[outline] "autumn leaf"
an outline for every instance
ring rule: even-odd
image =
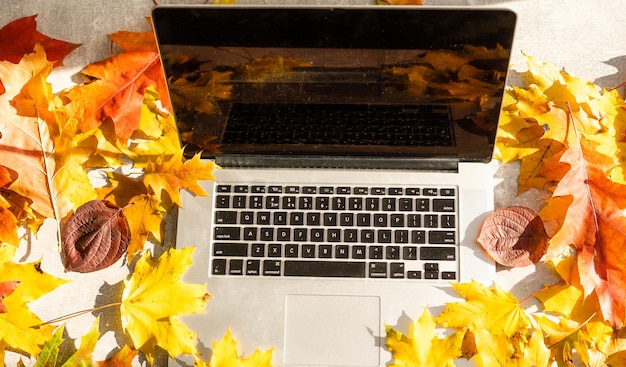
[[[52,207],[51,195],[48,189],[48,177],[45,165],[45,154],[52,148],[45,145],[50,143],[47,126],[44,121],[38,121],[30,117],[19,116],[11,105],[10,101],[21,92],[22,87],[35,75],[47,76],[52,66],[45,58],[44,50],[37,48],[35,52],[27,55],[17,65],[7,61],[0,61],[0,75],[6,88],[6,92],[0,96],[0,131],[2,135],[0,142],[0,160],[4,165],[17,173],[17,177],[8,188],[27,198],[32,201],[32,207],[44,216],[51,218],[55,217]]]
[[[488,216],[483,223],[477,240],[492,258],[500,264],[507,266],[526,266],[538,262],[543,255],[548,242],[548,238],[541,219],[531,208],[516,206],[509,207],[499,208]]]
[[[182,207],[179,191],[181,189],[186,189],[197,195],[208,195],[198,183],[199,180],[210,180],[214,179],[212,172],[216,167],[213,161],[204,161],[200,159],[200,154],[195,155],[194,157],[185,161],[183,159],[183,149],[181,149],[173,156],[167,160],[160,156],[155,162],[148,162],[143,179],[144,184],[152,189],[155,194],[163,201],[164,194],[167,194],[175,204]]]
[[[91,272],[103,269],[113,264],[123,256],[130,242],[130,231],[128,222],[123,213],[123,209],[107,201],[99,200],[93,200],[79,207],[72,215],[64,226],[62,236],[62,253],[64,266],[66,271],[74,271],[84,273]]]
[[[51,338],[44,343],[41,353],[37,356],[37,360],[34,367],[52,367],[56,366],[57,358],[58,360],[59,349],[64,340],[63,339],[63,335],[65,328],[64,326],[60,326],[54,333]]]
[[[206,303],[209,297],[202,284],[187,284],[180,281],[181,276],[191,263],[192,247],[179,250],[171,249],[156,259],[152,259],[146,251],[137,262],[131,275],[124,280],[124,290],[122,296],[121,311],[122,327],[128,334],[134,347],[144,353],[150,364],[154,359],[155,347],[159,346],[167,351],[174,358],[182,354],[198,354],[196,347],[196,335],[192,332],[179,320],[177,316],[204,312]]]
[[[465,331],[458,331],[444,338],[439,338],[435,332],[436,325],[435,320],[426,307],[419,319],[415,320],[412,325],[408,335],[404,335],[390,326],[386,326],[386,344],[393,357],[393,363],[389,366],[396,367],[429,366],[435,367],[444,366],[454,366],[454,360],[461,357],[461,348],[463,341]]]
[[[20,263],[14,262],[16,247],[1,244],[0,249],[0,283],[17,280],[21,283],[15,289],[12,294],[4,299],[4,303],[7,313],[0,313],[0,360],[4,360],[4,349],[10,348],[27,355],[36,356],[41,352],[43,344],[50,338],[54,330],[53,326],[42,324],[41,320],[28,307],[29,303],[52,291],[66,282],[53,276],[39,271],[39,263]],[[34,325],[42,325],[35,329]]]
[[[86,132],[98,127],[106,118],[113,119],[116,138],[123,143],[127,142],[133,132],[138,128],[140,123],[141,107],[146,88],[153,87],[162,95],[167,95],[167,89],[162,71],[159,57],[153,32],[120,32],[110,36],[111,40],[121,46],[125,51],[112,57],[89,65],[82,71],[83,75],[91,79],[91,82],[72,88],[62,95],[84,109],[84,116],[79,127],[81,131]]]
[[[103,361],[95,361],[93,365],[95,367],[132,367],[132,362],[137,355],[139,351],[132,349],[127,345],[125,345],[113,356]]]
[[[519,331],[531,327],[531,321],[515,297],[497,286],[489,288],[475,281],[464,283],[452,284],[452,286],[466,301],[447,304],[445,309],[437,318],[437,322],[446,327],[463,329],[468,326],[470,330],[486,329],[493,334],[503,334],[510,338]]]
[[[581,284],[586,296],[594,291],[598,294],[603,315],[617,327],[623,326],[626,314],[626,255],[623,250],[626,243],[626,218],[622,210],[626,207],[626,186],[610,181],[605,175],[605,163],[611,160],[597,153],[592,143],[582,136],[577,150],[573,146],[564,154],[562,160],[571,166],[567,174],[560,182],[554,193],[555,197],[569,196],[573,198],[560,231],[551,240],[552,252],[559,253],[565,246],[572,245],[577,249],[578,269]]]
[[[211,359],[208,365],[196,356],[195,359],[195,367],[274,367],[271,363],[272,354],[273,350],[271,349],[264,351],[257,349],[248,357],[241,356],[237,349],[237,341],[233,338],[230,328],[220,341],[212,341],[212,345],[213,347]]]
[[[45,49],[48,61],[54,62],[56,66],[62,66],[64,57],[80,45],[57,40],[47,36],[37,31],[36,25],[35,15],[14,20],[0,29],[0,61],[6,60],[14,63],[18,63],[24,55],[32,52],[37,44],[41,45]]]
[[[74,126],[63,105],[52,93],[50,84],[46,80],[53,65],[45,59],[45,54],[39,46],[34,52],[23,57],[19,64],[0,62],[0,75],[11,75],[10,79],[5,79],[6,93],[0,96],[0,129],[4,137],[0,141],[0,161],[17,174],[16,178],[7,188],[28,199],[32,208],[43,217],[61,219],[75,206],[94,198],[95,192],[86,174],[80,165],[88,157],[88,153],[73,144]],[[73,190],[65,190],[70,184]]]

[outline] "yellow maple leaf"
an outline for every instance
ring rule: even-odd
[[[454,360],[460,357],[462,353],[461,348],[465,332],[463,331],[458,331],[444,338],[439,338],[435,332],[436,325],[435,320],[426,307],[419,318],[413,322],[409,335],[404,335],[392,327],[386,326],[386,344],[393,357],[393,363],[390,367],[407,367],[422,366],[443,367],[454,366]]]
[[[272,367],[271,361],[273,349],[271,349],[264,351],[257,349],[249,356],[244,358],[245,357],[240,356],[237,350],[237,343],[233,337],[230,328],[221,340],[212,342],[213,349],[211,359],[208,365],[210,367]],[[198,358],[197,357],[195,367],[207,367],[206,363]]]
[[[216,167],[213,161],[202,161],[199,153],[190,159],[183,162],[183,149],[181,149],[168,160],[161,156],[154,162],[150,161],[147,164],[143,181],[146,186],[151,188],[157,196],[163,201],[163,194],[167,193],[173,202],[179,206],[182,206],[179,189],[187,189],[197,195],[207,195],[203,188],[198,184],[198,180],[213,180],[212,170]]]
[[[51,336],[55,328],[50,325],[42,325],[42,320],[29,309],[28,304],[62,285],[65,281],[45,273],[41,273],[38,267],[39,263],[17,263],[13,261],[16,251],[15,247],[7,245],[0,245],[0,282],[11,281],[19,281],[19,284],[10,296],[6,297],[3,301],[7,310],[7,313],[0,313],[0,361],[4,360],[4,348],[11,348],[28,355],[35,356],[41,351],[42,346]],[[36,325],[42,326],[35,328]]]
[[[446,327],[461,329],[468,327],[471,331],[487,329],[493,334],[504,334],[509,337],[532,326],[531,321],[516,298],[496,285],[490,289],[475,280],[470,283],[464,283],[452,284],[452,286],[467,302],[448,303],[445,309],[437,318],[437,322]]]
[[[178,250],[172,248],[156,259],[152,259],[149,252],[145,252],[137,262],[133,271],[129,277],[124,280],[124,288],[120,310],[123,329],[127,332],[135,348],[143,352],[150,363],[154,362],[154,354],[156,345],[162,348],[175,358],[182,354],[198,354],[196,344],[196,335],[187,328],[177,317],[183,315],[205,312],[206,303],[210,296],[206,293],[204,284],[187,284],[180,281],[181,276],[191,263],[191,255],[194,248],[186,248]]]

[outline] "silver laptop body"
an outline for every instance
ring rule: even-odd
[[[484,217],[494,208],[491,159],[515,25],[515,15],[508,10],[412,7],[342,7],[160,6],[153,11],[154,25],[180,134],[190,156],[199,152],[222,167],[214,173],[216,181],[201,182],[210,197],[197,197],[183,191],[183,207],[178,213],[177,247],[195,246],[194,262],[184,281],[205,284],[212,297],[204,314],[184,317],[183,321],[197,333],[204,359],[211,359],[211,342],[220,340],[230,328],[242,354],[273,348],[274,366],[384,366],[392,360],[385,346],[385,324],[407,331],[408,324],[428,306],[436,314],[446,303],[457,299],[449,283],[475,280],[491,285],[496,268],[475,242]],[[170,360],[170,365],[192,365],[190,359]]]

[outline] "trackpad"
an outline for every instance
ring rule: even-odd
[[[286,303],[285,350],[284,354],[285,364],[341,366],[379,366],[380,360],[379,332],[380,328],[380,298],[371,296],[336,296],[314,295],[287,295]]]

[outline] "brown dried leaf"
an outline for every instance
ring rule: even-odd
[[[544,254],[549,238],[545,231],[541,218],[531,209],[519,206],[509,206],[495,211],[486,219],[482,226],[478,241],[491,257],[497,262],[505,266],[514,267],[526,266],[538,262]]]
[[[94,200],[80,206],[70,218],[63,231],[62,242],[62,254],[66,270],[84,273],[91,272],[106,268],[116,262],[125,252],[130,241],[130,232],[127,220],[120,208],[105,200]]]

